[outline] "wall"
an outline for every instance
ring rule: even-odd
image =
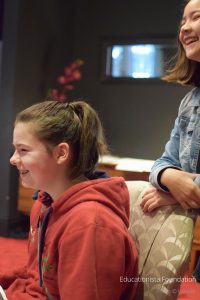
[[[139,1],[126,0],[122,1],[97,1],[85,0],[67,1],[62,0],[58,2],[54,0],[28,1],[20,0],[20,10],[17,60],[16,92],[17,104],[16,110],[46,96],[48,88],[55,86],[56,76],[61,73],[66,64],[76,58],[82,58],[85,62],[82,81],[78,83],[76,91],[71,94],[72,98],[82,97],[88,100],[98,111],[103,121],[108,142],[113,154],[124,156],[131,156],[151,159],[155,159],[160,155],[167,140],[181,99],[188,89],[175,85],[162,82],[152,83],[122,83],[118,84],[101,82],[102,41],[106,38],[119,36],[124,37],[148,37],[159,36],[163,38],[169,36],[176,37],[176,34],[182,2],[182,0],[154,1],[145,0],[142,5]]]
[[[73,15],[69,2],[68,9],[66,12],[66,2],[60,0],[58,7],[58,2],[54,0],[33,1],[19,0],[5,1],[5,10],[3,16],[2,59],[2,63],[0,73],[0,100],[1,104],[0,115],[0,176],[1,180],[0,191],[0,200],[1,204],[0,217],[0,235],[8,235],[12,226],[14,227],[19,217],[17,211],[18,173],[16,168],[10,166],[9,161],[12,151],[12,139],[13,123],[16,113],[23,108],[43,98],[47,93],[48,87],[51,87],[50,82],[55,82],[55,75],[59,70],[66,58],[71,57],[71,43],[68,45],[71,34],[70,24],[72,23]]]
[[[57,75],[61,73],[65,65],[74,59],[81,58],[85,61],[82,81],[77,84],[77,89],[72,94],[72,98],[81,97],[86,98],[98,111],[103,121],[107,137],[112,153],[117,155],[155,159],[160,155],[167,140],[176,115],[180,100],[188,89],[178,86],[161,82],[152,84],[148,83],[112,84],[102,82],[100,76],[102,54],[101,50],[102,42],[105,37],[143,36],[150,37],[157,35],[162,37],[171,36],[176,36],[176,29],[178,25],[179,13],[182,0],[154,1],[144,0],[143,2],[130,0],[119,1],[65,0],[16,0],[12,1],[5,1],[6,11],[3,24],[3,42],[2,73],[0,93],[1,108],[0,113],[0,154],[1,158],[0,173],[1,180],[0,193],[1,197],[0,230],[5,222],[9,224],[10,218],[14,217],[16,206],[17,173],[9,166],[9,158],[12,151],[12,125],[16,112],[37,101],[44,99],[49,88],[54,87]]]
[[[142,2],[136,1],[116,1],[112,0],[108,1],[102,0],[97,3],[89,1],[79,1],[79,7],[76,7],[76,19],[74,31],[74,56],[83,58],[85,60],[84,77],[80,85],[79,94],[92,102],[101,114],[103,118],[108,139],[113,153],[118,155],[154,159],[160,155],[167,140],[176,115],[178,106],[181,99],[188,89],[175,85],[161,82],[155,83],[134,83],[130,84],[122,83],[118,84],[110,83],[103,83],[100,78],[101,56],[101,46],[103,38],[116,37],[135,37],[148,37],[159,36],[163,38],[170,36],[176,37],[176,33],[180,14],[180,7],[183,1],[177,1],[173,0],[163,1],[157,0],[151,1],[147,0]]]
[[[16,80],[16,111],[17,111],[30,104],[44,99],[47,94],[49,88],[54,87],[57,75],[59,74],[72,55],[72,28],[71,28],[73,21],[73,4],[71,1],[59,0],[60,1],[52,0],[38,0],[32,1],[20,0],[19,11],[18,36],[17,48],[16,57],[17,55]]]
[[[17,181],[16,172],[13,172],[9,165],[9,160],[12,149],[12,131],[13,127],[12,125],[14,112],[13,111],[15,95],[14,94],[16,63],[16,48],[18,17],[18,1],[15,1],[11,7],[8,1],[6,7],[4,14],[4,20],[10,20],[3,25],[2,59],[0,74],[0,101],[1,105],[0,114],[0,174],[1,181],[0,188],[0,201],[1,205],[0,216],[0,235],[4,235],[8,234],[8,231],[11,220],[15,220],[17,200]]]

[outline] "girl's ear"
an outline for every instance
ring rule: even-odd
[[[54,151],[55,158],[58,164],[60,164],[64,163],[68,160],[69,156],[69,144],[67,143],[61,143],[57,145],[54,150],[55,152]]]

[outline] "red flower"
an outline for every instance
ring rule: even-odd
[[[80,80],[81,79],[81,75],[80,70],[76,70],[73,72],[73,76],[74,80]]]
[[[67,100],[67,96],[66,91],[69,91],[74,90],[74,86],[72,83],[75,81],[80,81],[82,77],[81,73],[80,68],[83,64],[83,61],[79,59],[77,59],[68,66],[67,65],[64,69],[64,74],[61,75],[57,77],[57,81],[60,86],[59,90],[57,89],[52,89],[50,94],[53,99],[57,101],[61,101],[65,102]],[[61,88],[61,92],[60,90]]]
[[[74,90],[74,86],[69,84],[67,85],[66,86],[65,84],[64,89],[69,91],[71,90]]]
[[[66,82],[66,77],[62,75],[63,76],[59,76],[57,79],[58,83],[63,84],[67,83]]]
[[[64,94],[59,92],[57,89],[53,89],[51,92],[51,96],[54,100],[64,102],[67,100],[67,95]]]

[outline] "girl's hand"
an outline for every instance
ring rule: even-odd
[[[147,191],[146,190],[142,198],[142,201],[140,205],[143,212],[151,212],[157,208],[163,206],[176,204],[178,203],[173,197],[171,194],[164,192],[163,192],[159,190],[154,187],[150,187]]]
[[[193,174],[175,169],[170,168],[166,168],[168,169],[164,170],[161,176],[161,183],[168,188],[171,194],[180,204],[184,209],[192,208],[196,208],[200,207],[200,189],[193,181],[197,174]]]

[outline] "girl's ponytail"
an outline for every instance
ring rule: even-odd
[[[80,132],[79,146],[78,147],[77,160],[74,165],[78,173],[83,174],[87,177],[90,177],[93,173],[99,159],[99,156],[107,152],[108,150],[104,135],[103,129],[99,118],[95,110],[85,102],[81,101],[75,102],[70,104],[70,105],[79,119],[81,125]]]

